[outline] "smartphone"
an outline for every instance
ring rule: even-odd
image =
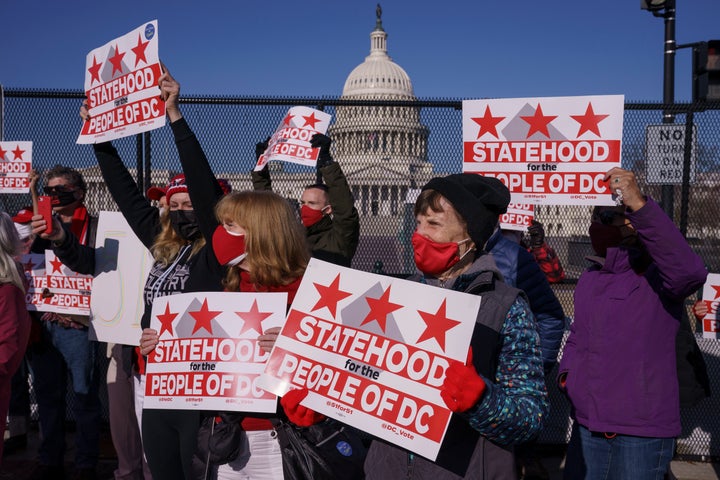
[[[51,234],[53,231],[53,222],[52,213],[51,196],[38,196],[38,213],[43,216],[46,222],[47,228],[43,233],[47,234]]]

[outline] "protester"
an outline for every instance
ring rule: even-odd
[[[159,85],[185,174],[174,177],[166,187],[169,213],[162,216],[140,192],[114,147],[109,143],[95,144],[94,149],[102,173],[109,190],[132,229],[144,245],[150,249],[155,261],[148,275],[144,291],[145,308],[141,322],[143,328],[149,331],[150,315],[154,299],[159,296],[188,292],[221,290],[225,270],[218,262],[209,245],[216,225],[213,213],[214,205],[222,195],[222,190],[212,173],[206,158],[178,107],[179,85],[167,71],[159,78]],[[193,479],[191,464],[196,445],[201,413],[195,410],[174,410],[144,409],[142,416],[142,440],[148,464],[155,480]],[[150,351],[141,347],[137,362],[142,368],[143,358]],[[84,105],[80,114],[86,120],[90,117]]]
[[[100,373],[97,361],[98,343],[88,339],[89,316],[63,315],[45,312],[42,316],[41,338],[30,347],[33,387],[36,395],[42,441],[39,450],[40,465],[32,478],[61,479],[64,473],[67,374],[69,369],[74,395],[72,405],[75,422],[75,478],[95,479],[98,459],[101,412],[99,396]],[[98,218],[89,215],[84,203],[87,187],[82,174],[73,168],[57,165],[46,172],[45,194],[51,196],[53,213],[53,229],[51,234],[45,233],[48,226],[42,215],[34,215],[32,222],[33,233],[38,234],[31,251],[42,253],[51,248],[56,256],[68,267],[81,274],[94,274],[94,263],[82,262],[85,257],[94,258],[94,247]]]
[[[619,207],[595,207],[589,232],[595,255],[589,259],[594,263],[580,276],[575,292],[575,315],[560,365],[558,382],[572,404],[573,425],[564,474],[567,479],[604,478],[663,479],[674,453],[675,439],[681,432],[678,380],[676,365],[676,337],[684,308],[684,300],[705,282],[707,272],[700,257],[693,252],[679,230],[652,199],[643,195],[633,172],[614,167],[605,176],[605,180],[623,201]]]
[[[482,295],[482,300],[471,342],[472,364],[466,365],[454,361],[448,369],[440,396],[454,413],[437,459],[433,462],[381,441],[373,441],[365,463],[367,479],[408,478],[449,478],[516,479],[512,445],[526,441],[540,430],[548,408],[539,341],[532,313],[522,292],[505,284],[492,258],[486,251],[486,243],[493,233],[499,215],[505,212],[510,199],[509,191],[498,180],[474,174],[455,174],[431,179],[423,188],[415,205],[417,227],[412,240],[416,264],[420,271],[410,279],[437,287]]]
[[[4,441],[4,452],[8,454],[27,447],[27,435],[30,418],[29,371],[28,360],[25,355],[12,378],[10,401],[8,412],[8,421]],[[22,256],[29,253],[35,236],[32,232],[31,222],[33,214],[33,206],[27,206],[20,209],[12,218],[16,230],[21,243],[21,248],[15,259],[22,262]],[[33,170],[30,177],[30,188],[32,193],[35,188],[35,183],[38,177],[37,172]],[[30,343],[33,337],[32,332],[36,332],[36,337],[39,330],[31,328]]]
[[[359,241],[359,215],[354,205],[354,199],[344,174],[338,163],[334,161],[330,153],[331,138],[322,134],[315,134],[311,139],[312,148],[320,148],[316,168],[325,183],[317,183],[306,186],[300,199],[300,214],[302,222],[306,229],[307,237],[313,257],[343,266],[350,267]],[[253,183],[255,190],[271,190],[271,181],[267,163],[262,170],[251,173]],[[256,144],[256,157],[260,156],[267,147],[267,142]]]
[[[10,402],[11,388],[11,383],[13,376],[23,360],[27,346],[30,333],[31,321],[28,314],[25,301],[25,294],[29,286],[21,266],[15,258],[19,253],[21,248],[21,243],[11,217],[6,213],[0,211],[0,313],[0,379],[0,419],[6,419]],[[3,444],[0,448],[0,465],[2,464]]]
[[[565,278],[565,274],[557,254],[554,249],[547,244],[545,240],[545,233],[543,224],[533,219],[528,229],[529,239],[529,244],[528,251],[534,256],[535,260],[545,275],[549,283],[553,284],[562,282]]]
[[[304,232],[288,202],[280,196],[268,191],[246,191],[232,194],[222,199],[216,207],[216,215],[220,223],[213,237],[213,247],[218,260],[229,267],[224,283],[226,291],[257,292],[287,292],[288,308],[293,300],[310,257]],[[226,463],[209,465],[210,478],[235,479],[251,478],[272,480],[283,477],[283,462],[277,436],[270,418],[259,418],[256,414],[242,415],[242,420],[238,419],[243,432],[239,442],[245,446],[238,457]],[[260,347],[269,354],[281,328],[266,329],[258,338]],[[203,467],[198,471],[206,471],[206,456],[195,462]]]
[[[565,328],[565,317],[562,306],[550,286],[545,274],[538,265],[534,257],[519,243],[510,239],[515,237],[506,235],[504,230],[498,228],[487,243],[486,248],[491,254],[506,283],[525,292],[535,319],[539,335],[544,371],[547,380],[557,360]],[[549,475],[535,449],[536,439],[517,446],[516,452],[520,474],[527,479],[548,479]]]

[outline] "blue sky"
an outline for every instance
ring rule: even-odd
[[[92,1],[2,0],[0,4],[3,44],[0,50],[0,83],[6,88],[82,89],[85,54],[151,19],[158,19],[161,57],[182,85],[183,94],[258,96],[340,96],[346,76],[369,54],[369,35],[375,24],[375,1],[356,0],[256,1],[179,0],[168,2],[130,0],[123,2]],[[391,0],[381,2],[390,56],[412,77],[416,96],[423,98],[488,98],[607,94],[623,94],[628,101],[662,101],[664,21],[641,9],[639,0],[610,0],[602,3],[574,0],[528,1]],[[677,0],[676,39],[681,44],[719,38],[720,0]],[[685,48],[676,54],[676,101],[689,101],[691,93],[691,51]]]

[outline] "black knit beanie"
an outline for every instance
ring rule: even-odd
[[[508,188],[500,181],[494,178],[472,173],[464,173],[432,178],[421,190],[433,189],[444,196],[466,222],[469,235],[478,250],[482,250],[485,244],[492,234],[501,214],[505,213],[511,197]]]

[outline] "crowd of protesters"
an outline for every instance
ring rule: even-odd
[[[623,198],[621,206],[595,208],[588,231],[594,251],[591,265],[580,277],[575,291],[574,318],[570,323],[550,285],[566,278],[556,253],[547,245],[541,223],[532,223],[529,245],[523,246],[501,231],[499,221],[510,201],[510,192],[499,180],[475,174],[454,174],[430,179],[419,191],[414,206],[415,229],[410,241],[417,271],[408,279],[438,288],[482,296],[466,362],[450,362],[440,390],[441,399],[453,414],[437,458],[433,461],[358,431],[367,450],[363,468],[345,472],[347,478],[518,479],[524,470],[515,453],[530,453],[548,415],[548,388],[559,388],[571,403],[573,424],[565,472],[567,479],[602,478],[664,479],[680,429],[680,394],[675,345],[686,299],[703,285],[708,272],[674,225],[651,198],[643,194],[633,172],[614,167],[604,179]],[[202,146],[179,109],[180,85],[165,68],[158,84],[183,171],[164,186],[141,192],[110,141],[92,146],[107,188],[136,236],[150,250],[154,262],[144,283],[142,333],[137,346],[106,345],[110,364],[107,374],[110,428],[118,462],[115,479],[251,479],[305,478],[291,467],[276,431],[277,421],[287,421],[307,429],[330,420],[301,405],[307,391],[292,391],[282,398],[275,415],[142,408],[145,359],[159,343],[158,332],[150,328],[150,312],[157,297],[188,292],[287,292],[290,307],[311,257],[350,267],[360,238],[359,216],[346,178],[331,154],[331,138],[317,133],[310,143],[318,149],[317,180],[303,190],[298,213],[287,200],[272,192],[268,168],[252,173],[254,191],[231,192],[228,182],[216,179]],[[83,205],[87,188],[80,172],[60,165],[45,173],[43,191],[53,199],[52,226],[30,206],[12,217],[0,212],[0,415],[27,410],[27,396],[20,395],[27,382],[26,358],[31,371],[42,439],[34,479],[97,479],[100,426],[100,344],[88,338],[89,318],[73,315],[27,313],[24,294],[28,287],[18,255],[50,249],[72,271],[94,273],[96,220]],[[222,422],[233,425],[240,445],[231,457],[213,461],[198,448],[198,437]],[[66,394],[72,389],[75,426],[73,472],[65,472]],[[257,337],[261,347],[269,353],[280,331],[271,328]],[[572,324],[557,378],[549,378],[557,361],[567,324]],[[693,311],[699,318],[707,313],[701,301]],[[84,103],[79,111],[85,122],[91,117]]]

